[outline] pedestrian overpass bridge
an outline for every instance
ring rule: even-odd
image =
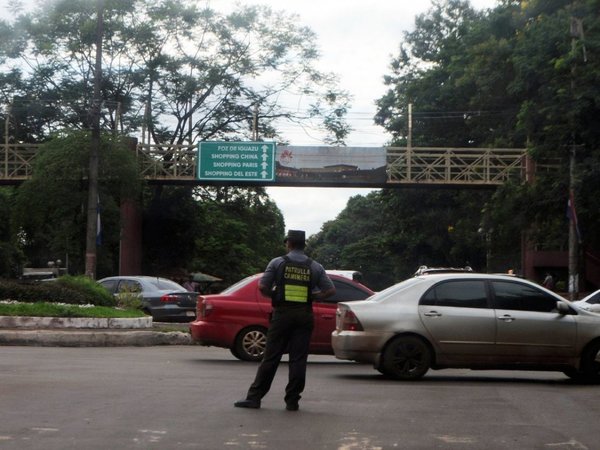
[[[277,165],[277,175],[273,181],[226,181],[204,180],[198,177],[198,145],[159,145],[134,143],[131,147],[136,154],[143,178],[152,183],[210,185],[247,185],[280,186],[371,187],[377,188],[421,185],[470,186],[499,186],[510,180],[525,180],[532,164],[526,156],[526,149],[490,148],[393,147],[370,148],[360,147],[333,147],[328,149],[343,149],[343,153],[327,151],[318,168],[293,169],[293,173],[280,161],[302,147],[277,147],[276,153]],[[0,185],[19,184],[32,176],[36,157],[41,146],[35,144],[6,144],[0,144]],[[358,166],[361,160],[371,157],[373,152],[381,154],[379,162],[368,170],[361,170]],[[359,161],[356,166],[352,161]]]
[[[199,176],[199,154],[198,145],[163,145],[137,144],[132,138],[131,149],[136,154],[142,176],[148,183],[163,184],[268,186],[343,187],[361,187],[386,188],[419,186],[496,187],[510,181],[524,182],[532,179],[536,172],[558,170],[560,161],[532,162],[524,149],[489,148],[391,147],[371,148],[357,147],[319,148],[328,150],[321,155],[317,164],[309,162],[305,168],[294,168],[290,162],[296,154],[302,160],[302,151],[295,147],[277,147],[275,154],[277,175],[273,181],[226,181],[204,180]],[[31,177],[40,146],[35,144],[6,144],[0,144],[0,185],[18,185]],[[141,219],[140,212],[134,201],[125,200],[121,207],[123,226],[121,245],[121,259],[120,275],[139,273],[141,266]],[[523,275],[533,279],[536,275],[536,267],[548,266],[551,255],[523,246]],[[550,265],[565,266],[566,252],[561,252]],[[378,161],[367,169],[359,168],[368,159],[372,158],[375,152]]]

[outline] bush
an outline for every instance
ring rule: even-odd
[[[0,281],[0,300],[9,300],[32,303],[40,302],[72,304],[76,305],[91,304],[99,306],[115,306],[115,300],[104,288],[89,278],[82,276],[78,277],[64,276],[55,281],[51,281],[27,284],[18,283],[13,281]]]
[[[65,275],[58,278],[57,283],[62,286],[75,291],[80,292],[93,299],[94,300],[87,302],[99,306],[115,306],[116,302],[113,296],[102,286],[88,277],[84,276],[75,276]]]
[[[139,294],[122,292],[119,295],[116,301],[116,306],[123,309],[142,309],[142,300]]]

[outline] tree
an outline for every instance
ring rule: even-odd
[[[102,93],[103,102],[102,127],[128,134],[141,131],[145,141],[161,144],[191,143],[201,139],[240,139],[251,137],[254,114],[258,110],[259,135],[273,140],[278,136],[275,121],[322,117],[324,130],[330,131],[333,142],[342,142],[349,129],[343,120],[349,96],[337,88],[335,76],[316,70],[313,66],[318,57],[314,32],[298,24],[298,18],[260,6],[241,6],[228,13],[217,12],[208,2],[191,3],[180,0],[121,1],[107,0],[104,16],[103,76]],[[95,33],[95,3],[83,0],[61,0],[44,6],[31,14],[19,14],[13,22],[0,21],[0,100],[13,105],[15,134],[20,138],[42,140],[61,127],[85,127],[91,102]],[[298,114],[281,103],[280,96],[284,92],[309,100]]]
[[[33,176],[19,188],[16,201],[16,220],[24,249],[29,258],[29,264],[45,266],[47,261],[61,260],[68,261],[71,273],[83,273],[87,195],[87,164],[90,141],[89,134],[84,132],[74,132],[69,135],[57,136],[43,145],[36,160]],[[117,270],[120,233],[120,217],[119,208],[122,198],[136,198],[142,188],[135,158],[127,143],[109,136],[103,136],[99,172],[99,204],[102,228],[102,243],[98,252],[98,274],[112,274]]]
[[[197,198],[201,199],[205,220],[203,228],[195,236],[196,253],[192,264],[196,269],[214,274],[230,282],[237,281],[244,276],[262,272],[271,258],[275,255],[284,253],[283,237],[285,232],[283,217],[276,205],[268,196],[263,187],[250,190],[224,187],[199,189],[196,193]]]
[[[319,121],[329,143],[341,144],[349,131],[345,118],[350,96],[338,88],[336,76],[314,69],[318,56],[315,33],[300,24],[297,17],[260,6],[239,6],[227,12],[218,12],[208,1],[191,3],[180,0],[136,0],[129,2],[106,0],[104,15],[103,73],[101,125],[104,131],[137,136],[142,142],[161,145],[163,161],[171,161],[170,144],[193,144],[199,140],[247,140],[257,135],[265,139],[284,140],[277,128],[282,121]],[[0,21],[0,100],[11,107],[10,133],[15,139],[28,142],[42,142],[59,129],[87,129],[92,92],[96,10],[95,4],[82,0],[60,0],[46,5],[31,13],[17,13],[13,21]],[[156,273],[173,265],[204,269],[231,279],[265,267],[267,250],[272,257],[273,247],[265,242],[283,234],[281,214],[262,190],[240,189],[230,196],[232,189],[216,189],[216,199],[195,196],[192,189],[151,186],[144,191],[144,236],[145,270]],[[43,236],[44,222],[28,222],[29,235]],[[293,109],[281,101],[283,94],[295,96]],[[62,229],[59,217],[51,216],[53,228]],[[224,240],[220,247],[207,244],[214,241],[214,235]],[[225,257],[217,252],[236,248]],[[250,231],[247,223],[261,224]],[[218,198],[225,193],[226,202]]]
[[[19,248],[17,240],[17,235],[14,230],[15,225],[14,220],[13,207],[15,195],[15,190],[12,188],[0,188],[0,216],[2,219],[0,222],[0,278],[5,277],[9,278],[19,276],[21,271],[21,267],[25,257]]]
[[[485,252],[486,243],[480,230],[483,214],[481,207],[490,196],[492,191],[473,191],[445,190],[437,188],[397,188],[374,192],[365,197],[357,196],[350,199],[347,206],[334,220],[325,224],[320,232],[309,240],[308,251],[328,268],[337,269],[354,269],[362,272],[368,285],[377,291],[394,283],[411,276],[420,265],[462,267],[468,264],[480,270],[486,270]],[[497,259],[496,264],[503,266],[507,261]]]
[[[527,231],[527,239],[539,248],[552,249],[565,248],[568,234],[565,210],[568,193],[568,159],[571,151],[577,151],[576,199],[581,227],[586,229],[584,244],[597,245],[598,228],[597,213],[598,183],[592,178],[598,158],[600,88],[598,58],[600,21],[597,0],[572,1],[568,0],[523,2],[503,1],[495,9],[475,14],[467,2],[450,0],[445,2],[434,2],[432,9],[416,19],[416,29],[405,34],[399,56],[391,61],[392,74],[384,78],[391,89],[378,101],[379,109],[375,120],[394,135],[394,144],[405,145],[407,137],[407,105],[414,103],[413,145],[527,147],[529,156],[539,164],[535,181],[526,186],[508,185],[498,190],[483,208],[485,212],[480,218],[483,229],[493,229],[492,246],[508,255],[518,246],[522,230]],[[550,165],[555,167],[550,173],[543,171]]]

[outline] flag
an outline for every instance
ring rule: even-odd
[[[574,194],[572,188],[569,192],[569,197],[568,199],[566,215],[570,222],[572,222],[576,230],[577,236],[579,243],[582,241],[577,216],[574,199]]]
[[[101,217],[101,209],[100,205],[99,196],[98,195],[97,204],[97,220],[96,241],[96,245],[98,246],[102,244],[102,238]]]

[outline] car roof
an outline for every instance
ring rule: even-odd
[[[132,276],[126,275],[128,276],[116,276],[106,277],[99,280],[97,281],[112,280],[120,279],[137,280],[146,280],[155,279],[171,281],[170,279],[162,277],[154,276],[146,276],[142,275],[138,276]]]
[[[431,285],[438,281],[457,279],[478,279],[497,280],[514,282],[528,284],[538,289],[541,289],[550,293],[555,297],[563,299],[560,295],[546,288],[535,282],[508,274],[492,274],[472,272],[463,272],[461,273],[435,273],[423,275],[418,275],[412,278],[426,279],[432,281]]]
[[[226,288],[223,292],[228,291],[239,286],[244,287],[250,283],[258,283],[263,274],[262,272],[257,274],[251,275],[242,279],[237,282]],[[358,281],[353,280],[345,276],[338,274],[333,274],[326,271],[330,279],[340,281],[347,283],[356,285],[369,291],[373,293],[375,292],[367,286]]]
[[[417,269],[414,275],[415,276],[438,273],[472,273],[473,269],[469,266],[466,266],[462,268],[456,267],[430,267],[423,265]]]
[[[414,276],[424,278],[435,280],[452,279],[489,279],[508,280],[513,281],[517,280],[532,283],[527,280],[520,278],[507,274],[491,274],[475,272],[461,271],[463,272],[431,273],[420,275]]]
[[[362,276],[362,275],[360,271],[352,270],[333,270],[327,269],[326,272],[329,275],[337,275],[353,280],[355,276]]]

